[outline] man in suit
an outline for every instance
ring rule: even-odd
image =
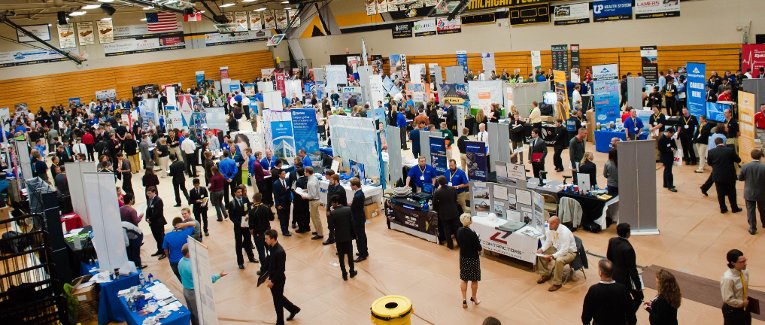
[[[291,203],[290,190],[286,183],[286,172],[280,168],[277,172],[278,176],[273,184],[274,203],[276,207],[281,229],[283,236],[287,237],[291,236],[288,227],[289,227],[290,207]]]
[[[284,319],[283,310],[287,309],[290,313],[286,320],[290,322],[301,309],[288,300],[284,295],[284,289],[286,281],[285,269],[286,267],[286,253],[283,248],[278,242],[278,234],[274,229],[265,230],[264,236],[266,245],[270,248],[270,253],[268,263],[268,279],[266,283],[272,294],[275,309],[277,317],[275,325],[284,325]]]
[[[182,191],[187,201],[189,201],[189,195],[187,190],[185,186],[185,175],[184,177],[185,166],[183,162],[179,160],[175,154],[170,154],[169,157],[172,162],[169,168],[174,190],[176,203],[175,207],[181,207],[181,201],[179,191]]]
[[[266,256],[264,235],[265,231],[271,229],[270,222],[274,220],[274,216],[272,210],[267,205],[263,203],[263,197],[262,193],[255,193],[253,197],[253,206],[249,213],[249,230],[253,237],[253,239],[261,264],[260,270],[256,273],[259,275],[267,269],[267,261]]]
[[[562,151],[566,148],[568,137],[566,129],[562,124],[563,123],[561,119],[557,119],[555,124],[556,128],[555,129],[556,135],[554,141],[554,155],[553,160],[556,173],[564,171],[563,163],[561,157]]]
[[[162,246],[164,239],[164,227],[167,223],[163,213],[164,204],[161,198],[157,194],[157,188],[154,186],[150,186],[147,190],[147,206],[145,216],[146,221],[149,223],[152,234],[156,242],[157,251],[150,256],[159,256],[160,260],[165,258],[166,255]]]
[[[354,262],[360,262],[366,260],[368,256],[367,238],[365,230],[366,217],[364,209],[365,203],[365,196],[362,190],[361,183],[358,178],[355,177],[350,180],[351,188],[354,193],[351,205],[351,210],[353,218],[353,231],[355,234],[358,253],[357,252],[358,257]]]
[[[456,190],[451,186],[447,185],[446,177],[442,176],[437,177],[437,181],[440,187],[434,193],[432,198],[433,206],[433,210],[437,212],[439,223],[443,230],[444,238],[449,249],[453,249],[452,235],[456,235],[456,231],[459,227],[457,220],[459,217],[459,206],[457,202],[457,197]]]
[[[708,163],[712,168],[711,177],[714,181],[718,197],[721,213],[727,213],[728,209],[725,203],[725,197],[727,196],[731,205],[732,212],[735,213],[742,211],[737,205],[735,183],[737,179],[735,169],[735,165],[741,161],[740,157],[736,153],[733,148],[727,147],[721,138],[716,138],[715,143],[716,147],[710,150],[708,154]]]
[[[208,222],[207,215],[209,199],[209,192],[205,187],[201,187],[199,178],[194,178],[192,182],[194,187],[190,190],[189,200],[193,205],[193,211],[194,217],[198,222],[202,223],[203,227],[204,235],[209,237],[208,228]]]
[[[244,263],[242,249],[243,247],[250,263],[255,263],[259,262],[254,257],[252,249],[252,243],[250,239],[248,215],[250,208],[250,201],[243,195],[245,188],[242,184],[236,188],[232,201],[228,202],[227,207],[230,219],[234,225],[235,250],[237,258],[237,263],[240,269],[244,269]]]
[[[328,228],[334,230],[335,236],[335,243],[338,254],[339,262],[342,273],[343,280],[347,281],[348,276],[345,265],[345,260],[347,255],[351,278],[355,277],[357,273],[354,268],[353,253],[353,245],[352,241],[354,238],[354,224],[352,212],[350,207],[341,205],[340,198],[335,196],[330,199],[332,210],[328,217]]]
[[[329,199],[333,197],[337,196],[340,200],[341,205],[347,206],[347,198],[345,189],[339,182],[339,175],[334,173],[331,169],[327,171],[326,176],[329,180],[329,183],[327,191],[327,203],[326,216],[329,216],[331,209],[331,204],[329,204]],[[323,245],[329,245],[335,243],[334,231],[329,228],[327,240],[323,242]]]
[[[674,162],[674,153],[677,149],[677,145],[675,141],[672,137],[675,132],[674,128],[670,127],[665,129],[664,133],[658,140],[657,144],[659,152],[660,160],[663,164],[664,168],[663,177],[663,187],[673,192],[677,192],[677,190],[673,184],[673,178],[672,169]]]
[[[617,225],[617,231],[618,237],[610,238],[607,250],[607,259],[613,263],[613,280],[625,286],[631,295],[632,299],[628,316],[629,324],[636,324],[637,321],[635,313],[639,308],[644,297],[642,290],[641,283],[636,266],[636,254],[631,244],[628,240],[631,234],[631,226],[627,223],[621,223]]]
[[[531,154],[529,156],[529,162],[532,166],[533,172],[534,177],[539,178],[539,172],[545,170],[545,160],[547,153],[547,148],[545,143],[539,136],[539,129],[532,129],[531,134],[531,138],[529,146],[529,150]]]
[[[763,154],[762,150],[758,149],[751,150],[752,161],[742,166],[738,179],[745,182],[744,197],[746,203],[747,217],[750,227],[749,232],[752,236],[757,232],[756,210],[758,210],[764,227],[765,225],[765,190],[762,185],[765,184],[765,166],[761,161]]]

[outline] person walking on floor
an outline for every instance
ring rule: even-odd
[[[661,269],[656,274],[657,296],[653,299],[644,303],[645,308],[649,315],[649,321],[651,325],[678,325],[677,314],[677,310],[680,307],[682,298],[679,286],[674,276],[668,271]]]
[[[190,192],[189,199],[192,203],[194,218],[201,223],[202,223],[203,227],[204,235],[209,237],[208,226],[208,219],[207,214],[210,196],[207,189],[205,187],[201,187],[200,181],[198,178],[194,178],[192,182],[193,183],[193,187]]]
[[[234,226],[234,232],[235,250],[239,269],[244,269],[244,260],[242,250],[244,249],[250,263],[255,263],[259,262],[254,257],[252,249],[252,243],[250,239],[248,213],[250,209],[250,201],[243,195],[246,188],[242,185],[235,190],[233,199],[228,204],[227,208],[230,219]]]
[[[600,282],[591,286],[588,291],[584,299],[581,318],[582,324],[628,324],[629,315],[634,316],[634,312],[631,312],[630,297],[626,287],[612,279],[613,270],[613,266],[611,262],[605,259],[601,259],[598,263]]]
[[[442,175],[437,177],[437,182],[439,185],[432,197],[433,207],[433,211],[436,211],[439,217],[439,226],[443,223],[442,227],[443,235],[443,239],[449,249],[454,249],[453,244],[452,237],[454,237],[459,226],[457,224],[460,213],[457,201],[457,196],[456,192],[452,186],[447,185],[446,177]]]
[[[346,270],[345,264],[346,256],[348,261],[350,273],[350,277],[353,278],[357,275],[357,271],[355,271],[353,257],[353,241],[354,237],[353,224],[353,215],[350,207],[341,205],[340,199],[337,196],[330,198],[332,210],[328,218],[328,228],[333,229],[335,236],[335,243],[338,254],[339,262],[343,280],[347,282],[348,274]]]
[[[751,150],[752,161],[742,166],[738,179],[745,182],[744,191],[744,196],[747,212],[747,218],[749,225],[749,233],[753,236],[757,231],[757,224],[756,215],[759,210],[760,220],[765,228],[765,166],[761,161],[763,154],[762,150],[758,149]]]
[[[286,281],[285,268],[286,270],[286,253],[282,246],[278,243],[278,235],[275,230],[269,229],[264,232],[266,245],[270,248],[270,252],[268,264],[268,277],[266,284],[271,291],[277,318],[275,325],[284,325],[284,308],[290,313],[286,320],[291,321],[301,309],[290,301],[284,296],[284,289]]]
[[[635,315],[643,300],[644,296],[642,290],[641,280],[638,273],[636,263],[636,255],[633,247],[629,241],[631,233],[631,226],[627,223],[621,223],[617,225],[617,233],[618,237],[611,238],[608,243],[606,258],[612,262],[613,270],[613,280],[623,285],[628,291],[631,297],[631,302],[628,317],[628,324],[636,324],[637,320]]]
[[[456,239],[459,246],[460,268],[460,288],[463,300],[462,307],[467,309],[467,290],[468,282],[471,282],[471,296],[470,301],[479,306],[481,302],[477,297],[478,283],[481,279],[480,259],[479,255],[482,249],[478,235],[469,227],[472,223],[472,216],[468,213],[464,213],[459,218],[462,225],[457,231]]]
[[[677,149],[676,141],[672,138],[675,131],[673,127],[669,127],[659,139],[657,144],[660,152],[660,160],[664,166],[663,179],[663,187],[672,192],[677,192],[677,190],[673,184],[673,178],[672,169],[674,162],[674,154]]]
[[[366,219],[366,215],[364,210],[365,196],[362,190],[361,181],[355,177],[350,180],[351,189],[354,193],[351,205],[351,209],[353,217],[353,230],[355,234],[358,254],[357,252],[355,262],[360,262],[365,260],[369,257],[367,242],[367,238],[365,229]]]
[[[724,321],[724,325],[751,325],[751,313],[748,307],[750,302],[748,294],[749,275],[747,269],[747,259],[741,251],[737,249],[733,249],[727,252],[726,257],[728,270],[725,271],[720,281],[720,285],[723,303],[722,310]]]
[[[163,249],[162,245],[164,241],[164,227],[167,223],[163,213],[164,205],[162,199],[157,194],[157,190],[155,186],[151,186],[147,188],[147,206],[145,216],[146,221],[150,224],[150,229],[155,240],[157,251],[150,256],[158,256],[160,260],[167,257]]]
[[[289,231],[290,205],[291,205],[290,190],[285,181],[286,173],[283,169],[278,169],[278,178],[274,181],[273,186],[274,203],[276,207],[281,229],[283,236],[288,237],[292,235]]]
[[[556,173],[564,171],[561,155],[563,151],[566,147],[568,139],[566,128],[562,125],[563,123],[562,119],[557,119],[555,125],[555,130],[556,134],[554,140],[554,153],[553,160]]]
[[[182,245],[181,251],[183,256],[179,261],[177,266],[183,288],[183,295],[187,306],[191,314],[191,324],[196,325],[200,324],[199,314],[197,309],[195,292],[194,291],[195,287],[193,279],[191,259],[189,252],[188,243]],[[219,273],[211,276],[212,283],[216,282],[221,278],[229,274],[223,271],[222,271]]]
[[[263,193],[255,193],[253,196],[253,206],[248,213],[249,219],[249,228],[250,232],[253,237],[253,241],[258,254],[258,258],[261,262],[260,269],[257,273],[259,275],[267,269],[267,263],[265,242],[264,235],[265,231],[271,229],[270,222],[274,220],[274,216],[270,207],[263,203]]]
[[[175,207],[180,207],[181,203],[180,192],[184,194],[186,201],[189,201],[189,195],[185,183],[185,178],[184,173],[185,167],[183,162],[179,160],[175,154],[170,154],[170,159],[172,162],[170,166],[170,173],[172,180],[176,203]]]
[[[727,213],[728,209],[725,202],[726,196],[730,203],[732,212],[735,213],[742,211],[737,204],[735,184],[737,177],[735,169],[737,163],[741,162],[740,158],[732,147],[726,146],[723,142],[721,138],[716,138],[715,143],[716,147],[708,152],[708,162],[712,169],[711,176],[714,181],[716,189],[721,213]]]
[[[329,180],[329,183],[327,191],[327,198],[330,198],[336,196],[340,199],[341,205],[347,205],[347,196],[345,189],[339,182],[339,175],[334,173],[331,169],[327,171],[326,176]],[[326,245],[332,244],[335,242],[334,233],[331,229],[329,229],[327,239],[321,244]],[[331,209],[331,204],[327,204],[326,214],[324,215],[329,216]]]
[[[219,171],[218,166],[212,166],[211,169],[210,186],[209,184],[210,199],[214,208],[215,208],[218,222],[223,221],[223,218],[228,218],[228,213],[223,203],[224,193],[225,179]]]
[[[529,162],[532,166],[534,178],[540,178],[540,171],[545,171],[545,160],[547,153],[547,146],[545,142],[539,137],[539,129],[532,129],[531,134],[531,138],[529,146]]]

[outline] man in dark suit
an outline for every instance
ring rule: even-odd
[[[336,196],[329,199],[333,209],[328,217],[328,228],[334,230],[335,236],[335,243],[338,254],[339,262],[342,273],[343,280],[347,281],[348,276],[345,265],[345,260],[347,255],[351,279],[357,275],[354,267],[353,254],[353,241],[354,237],[353,226],[354,228],[352,212],[350,207],[341,205],[340,199]]]
[[[547,148],[545,143],[539,136],[539,129],[532,129],[531,134],[531,139],[529,145],[529,149],[530,153],[529,158],[529,162],[532,166],[533,172],[534,177],[539,178],[539,172],[545,170],[545,160],[547,153]]]
[[[352,200],[351,207],[353,226],[353,231],[355,234],[358,253],[357,252],[358,257],[354,262],[360,262],[366,260],[368,256],[367,238],[365,230],[366,216],[364,209],[365,203],[365,196],[362,190],[361,181],[355,177],[350,180],[351,188],[354,192],[354,196]]]
[[[237,263],[240,269],[244,269],[244,263],[242,251],[243,247],[250,262],[255,263],[259,262],[254,257],[252,249],[252,243],[250,239],[250,235],[248,230],[249,222],[247,218],[250,207],[250,201],[243,195],[245,188],[242,184],[236,188],[234,198],[227,204],[227,208],[229,215],[229,219],[233,222],[234,227],[235,250],[237,258]]]
[[[618,237],[610,238],[607,250],[607,259],[613,263],[613,280],[625,286],[632,297],[628,318],[629,324],[636,324],[637,321],[635,313],[639,308],[644,297],[642,290],[641,283],[636,266],[636,255],[634,249],[628,239],[631,234],[631,226],[627,223],[621,223],[617,225],[617,231]]]
[[[660,160],[664,166],[663,179],[663,187],[673,192],[677,192],[677,190],[673,184],[673,178],[672,169],[674,162],[674,153],[677,149],[677,145],[673,137],[675,130],[671,127],[665,129],[665,131],[657,141],[657,145],[659,152]]]
[[[266,245],[270,248],[270,253],[268,263],[268,279],[266,282],[267,287],[270,288],[277,317],[275,325],[284,325],[284,317],[283,310],[287,309],[290,313],[286,320],[290,322],[301,309],[288,300],[284,295],[284,289],[286,281],[285,268],[286,270],[286,253],[283,248],[278,242],[278,234],[274,229],[265,230],[264,236]]]
[[[274,203],[276,207],[281,229],[283,236],[289,237],[291,234],[288,229],[289,223],[291,199],[290,194],[290,190],[286,183],[286,172],[280,168],[277,172],[278,176],[273,184]]]
[[[263,197],[262,193],[255,193],[253,197],[253,206],[249,213],[249,230],[253,237],[253,240],[261,263],[261,267],[257,274],[259,275],[267,269],[267,261],[266,256],[264,235],[265,231],[271,229],[270,222],[275,219],[270,207],[263,203]]]
[[[754,149],[751,153],[752,161],[742,166],[738,179],[745,182],[744,195],[747,211],[747,216],[750,227],[749,232],[753,236],[756,232],[757,225],[756,216],[756,210],[758,210],[764,227],[765,225],[765,188],[762,187],[765,182],[765,165],[761,163],[763,152],[759,149]]]
[[[452,186],[448,186],[446,178],[442,175],[437,178],[437,180],[439,187],[432,196],[433,210],[437,212],[438,216],[439,225],[442,225],[444,239],[449,249],[453,249],[452,235],[456,235],[456,231],[459,227],[457,220],[459,217],[459,206],[457,202],[457,196],[456,191]]]
[[[568,143],[568,135],[566,129],[562,124],[563,123],[561,119],[557,119],[555,124],[556,128],[555,129],[556,135],[554,141],[554,155],[553,160],[556,173],[564,171],[563,163],[561,156],[562,152],[566,147]]]
[[[184,173],[185,169],[185,164],[177,158],[176,154],[170,154],[169,158],[172,162],[169,168],[174,190],[176,203],[175,207],[181,207],[181,201],[180,197],[179,190],[182,191],[187,201],[189,201],[189,195],[187,190],[185,186],[185,177]]]
[[[347,204],[347,198],[345,189],[339,182],[339,175],[332,172],[330,175],[331,168],[327,173],[327,178],[329,179],[329,183],[327,191],[327,203],[326,215],[328,216],[331,210],[330,211],[331,204],[329,204],[329,199],[335,196],[337,196],[340,200],[341,205],[345,206],[349,204]],[[328,236],[327,240],[323,242],[323,245],[329,245],[335,242],[334,234],[333,230],[329,229]]]
[[[146,221],[149,223],[152,234],[156,242],[157,251],[150,256],[159,256],[160,261],[166,257],[162,245],[164,241],[164,227],[167,223],[163,213],[164,205],[162,199],[158,196],[156,187],[150,186],[146,191],[148,196],[147,205],[145,216]]]
[[[194,217],[197,221],[203,225],[204,236],[209,236],[208,227],[208,222],[207,215],[209,199],[209,192],[205,187],[201,187],[199,178],[194,178],[192,182],[194,187],[190,190],[189,200],[193,205],[193,211]]]
[[[726,146],[722,138],[716,138],[715,143],[716,147],[710,150],[708,154],[708,163],[712,168],[711,177],[714,181],[718,197],[721,213],[727,213],[728,209],[725,203],[725,197],[727,196],[731,205],[732,212],[735,213],[742,211],[737,205],[735,184],[737,177],[735,170],[735,165],[741,161],[740,157],[735,153],[734,149]]]

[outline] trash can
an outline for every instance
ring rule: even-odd
[[[411,324],[410,317],[413,311],[411,300],[403,296],[391,295],[389,296],[382,297],[374,301],[370,309],[372,323],[376,325],[407,325]]]

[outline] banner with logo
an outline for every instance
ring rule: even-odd
[[[588,23],[590,22],[590,16],[589,3],[579,3],[577,4],[570,4],[555,6],[553,10],[553,17],[554,25],[568,25]]]
[[[695,63],[689,62],[687,65],[687,107],[690,114],[697,116],[706,115],[706,64],[702,63]]]
[[[393,204],[389,200],[385,200],[384,205],[385,216],[390,223],[391,229],[395,229],[432,242],[438,242],[438,217],[436,212],[427,210],[425,211],[404,205]]]
[[[568,96],[566,78],[566,71],[555,70],[553,71],[554,77],[554,83],[556,95],[559,104],[563,105],[557,105],[558,115],[560,117],[566,117],[563,119],[568,119],[570,115],[570,107]]]
[[[534,71],[541,69],[542,63],[541,56],[541,52],[539,51],[531,51],[531,60]]]
[[[552,66],[553,70],[557,70],[567,72],[569,69],[568,46],[569,45],[564,44],[560,45],[551,45]]]
[[[116,90],[114,89],[108,89],[106,90],[99,90],[95,92],[96,99],[100,100],[104,100],[111,99],[111,100],[116,99]]]
[[[282,97],[285,97],[286,95],[285,78],[285,74],[283,73],[275,73],[274,75],[276,86],[276,90],[281,92]]]
[[[220,77],[221,79],[225,79],[229,78],[229,75],[228,66],[224,66],[219,68],[220,73]]]
[[[273,145],[273,152],[275,156],[281,159],[285,159],[297,156],[297,151],[293,132],[292,121],[271,121],[270,128],[271,126],[271,134]]]
[[[743,91],[738,91],[738,119],[740,127],[740,139],[739,143],[740,149],[739,151],[743,153],[748,152],[765,144],[761,143],[755,143],[756,136],[755,132],[754,115],[757,111],[755,94]],[[743,162],[747,162],[751,161],[750,156],[742,155]]]
[[[490,72],[495,70],[495,56],[493,52],[482,52],[481,55],[482,63],[482,67],[487,78],[488,79],[491,74],[492,73]]]
[[[95,44],[95,39],[93,23],[91,22],[77,22],[78,39],[80,45],[88,45]]]
[[[45,63],[51,62],[64,61],[68,60],[67,58],[55,51],[51,50],[30,50],[26,51],[0,52],[0,67],[6,67],[26,65]]]
[[[254,12],[249,12],[249,26],[250,30],[260,30],[263,28],[262,23],[262,17],[261,13],[252,11]]]
[[[376,0],[366,0],[366,14],[370,16],[373,15],[375,15],[377,12]]]
[[[754,78],[761,78],[765,76],[760,76],[759,68],[765,67],[765,44],[743,44],[742,47],[742,70],[745,72],[751,69],[751,73]]]
[[[487,152],[486,143],[479,141],[465,141],[466,149],[466,153],[468,178],[471,180],[485,181],[487,177],[488,171]]]
[[[659,18],[670,17],[675,17],[680,16],[680,0],[661,1],[659,0],[635,0],[635,19],[642,19]]]
[[[632,6],[633,0],[596,0],[592,3],[593,9],[593,20],[596,22],[621,20],[628,20],[632,19]]]
[[[618,64],[608,64],[606,65],[599,65],[593,66],[593,80],[611,80],[619,78],[618,71]]]
[[[457,58],[457,65],[462,66],[465,74],[467,75],[469,70],[468,71],[467,52],[465,51],[458,51],[456,52]]]
[[[396,24],[391,28],[392,36],[394,39],[405,38],[411,38],[413,34],[413,23],[411,22],[408,22],[404,23]]]
[[[436,19],[422,19],[424,20],[415,21],[413,29],[415,37],[428,36],[436,34]]]
[[[505,7],[510,7],[526,5],[542,3],[549,3],[549,0],[470,0],[469,4],[467,5],[466,10],[480,10],[496,8]]]
[[[270,30],[253,30],[249,31],[232,33],[209,33],[205,34],[205,47],[244,43],[252,42],[267,41],[272,35]]]
[[[641,56],[642,73],[645,80],[646,84],[651,85],[658,85],[658,64],[657,60],[658,56],[658,51],[656,46],[641,46],[640,50]]]
[[[102,44],[114,43],[114,28],[111,20],[104,21],[100,20],[95,23],[97,23],[99,42]]]
[[[461,19],[458,17],[452,20],[449,20],[445,17],[438,17],[437,20],[437,34],[441,35],[442,34],[461,33]]]
[[[308,154],[312,160],[318,162],[320,157],[319,144],[317,129],[316,113],[314,109],[292,109],[290,110],[292,121],[293,133],[296,150],[304,149]]]
[[[615,121],[620,118],[620,100],[619,96],[620,92],[620,84],[618,78],[618,64],[609,64],[607,65],[599,65],[593,66],[593,88],[596,123],[605,124]]]
[[[273,13],[271,10],[267,10],[263,12],[263,16],[264,28],[267,29],[275,29],[276,27],[276,21]]]
[[[57,25],[58,36],[60,48],[64,49],[71,48],[77,48],[76,39],[76,35],[75,30],[73,24],[67,24],[65,25]]]
[[[51,39],[50,26],[47,24],[43,24],[39,25],[29,25],[23,26],[27,31],[39,38],[45,41],[50,41]],[[17,38],[19,42],[24,43],[30,43],[37,42],[35,39],[27,35],[19,30],[17,30]]]
[[[430,155],[430,163],[435,170],[437,175],[445,175],[448,168],[448,164],[447,160],[445,139],[441,137],[435,136],[437,137],[431,136],[429,137]]]
[[[205,81],[205,72],[203,71],[196,71],[195,74],[195,80],[197,84],[198,87],[202,87]]]
[[[577,83],[581,82],[580,77],[580,48],[578,44],[570,44],[571,58],[571,71],[570,78],[573,83]]]
[[[114,42],[103,44],[105,56],[115,56],[131,54],[171,50],[182,49],[186,47],[184,36],[182,31],[167,32],[161,33],[149,33],[147,25],[137,25],[115,26],[113,34]]]

